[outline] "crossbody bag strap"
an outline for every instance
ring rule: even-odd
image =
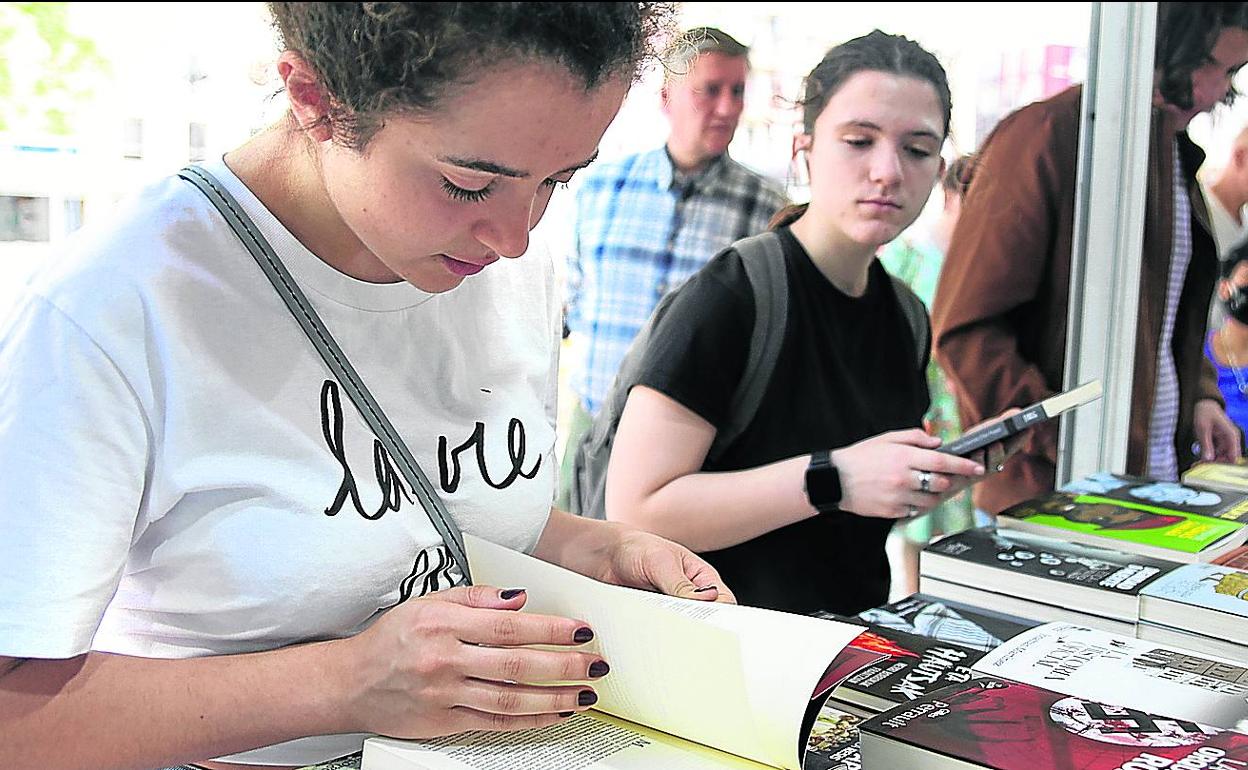
[[[198,166],[189,166],[179,171],[179,176],[197,187],[220,212],[262,270],[333,374],[344,388],[369,426],[415,492],[431,522],[459,565],[466,585],[472,582],[461,532],[434,488],[409,450],[275,252],[239,204],[211,173]]]

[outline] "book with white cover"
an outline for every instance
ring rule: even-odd
[[[1174,627],[1158,625],[1146,622],[1138,622],[1136,626],[1136,638],[1159,642],[1175,647],[1191,651],[1201,655],[1218,657],[1234,661],[1248,662],[1248,646],[1244,646]]]
[[[577,618],[586,622],[596,634],[587,647],[609,663],[612,672],[592,684],[600,698],[594,709],[545,729],[503,733],[471,732],[422,742],[370,737],[364,744],[363,770],[498,770],[516,768],[527,770],[600,770],[738,768],[745,770],[766,767],[800,770],[808,732],[824,697],[811,701],[816,692],[831,692],[832,663],[862,629],[855,625],[749,607],[686,600],[605,584],[466,534],[465,540],[474,577],[480,585],[525,585],[528,598],[524,611]]]
[[[984,656],[973,667],[976,672],[988,676],[1005,678],[1077,697],[1125,706],[1248,733],[1248,669],[1243,664],[1212,656],[1202,656],[1170,645],[1122,636],[1066,623],[1050,623],[1020,634]]]
[[[1205,564],[1188,564],[1156,581],[1140,592],[1139,621],[1183,629],[1241,645],[1248,645],[1248,572],[1224,566]]]

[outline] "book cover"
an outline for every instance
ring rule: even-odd
[[[1217,490],[1206,487],[1104,472],[1099,472],[1071,482],[1061,487],[1058,491],[1109,499],[1134,506],[1141,510],[1152,508],[1168,514],[1191,514],[1243,524],[1248,522],[1248,492]]]
[[[1225,566],[1205,564],[1188,564],[1156,581],[1141,592],[1139,620],[1188,629],[1210,636],[1232,640],[1240,644],[1248,644],[1248,573]]]
[[[861,668],[846,678],[834,692],[833,697],[875,711],[885,710],[896,704],[919,698],[934,690],[949,684],[965,682],[972,677],[971,666],[985,653],[964,646],[870,624],[849,646],[883,654],[883,658]]]
[[[873,625],[952,643],[982,651],[993,649],[1005,640],[1039,624],[1035,621],[918,593],[889,604],[859,613],[858,618]]]
[[[1192,466],[1181,478],[1184,483],[1220,490],[1248,493],[1248,464],[1240,463],[1200,462]]]
[[[1175,770],[1229,770],[1248,766],[1248,736],[1207,725],[1106,702],[1073,697],[1028,684],[993,678],[946,688],[870,719],[860,726],[862,759],[866,767],[915,768],[933,765],[932,754],[968,766],[1004,770],[1144,770],[1168,768]],[[946,761],[940,767],[954,766]]]
[[[1136,616],[1135,598],[1142,589],[1180,566],[1175,562],[1138,555],[1119,550],[1063,541],[1021,530],[1000,531],[989,528],[978,528],[947,536],[927,546],[920,556],[920,572],[922,577],[974,586],[1047,604],[1058,604],[1089,613],[1134,621]]]
[[[808,739],[807,750],[802,770],[862,770],[859,745],[859,728],[862,718],[838,709],[827,703],[820,711]]]
[[[1241,570],[1248,570],[1248,546],[1241,546],[1214,559],[1211,563],[1230,567]]]
[[[1230,660],[1194,654],[1181,648],[1118,635],[1066,623],[1051,623],[1027,631],[988,653],[974,665],[976,672],[991,677],[1001,677],[1096,701],[1118,703],[1138,709],[1243,732],[1248,731],[1248,668]]]
[[[1237,521],[1194,513],[1153,503],[1127,501],[1102,495],[1082,494],[1071,492],[1052,492],[1008,508],[998,516],[998,525],[1005,528],[1018,528],[1053,537],[1078,538],[1085,542],[1102,543],[1110,547],[1188,561],[1209,560],[1242,543],[1245,525]],[[1211,490],[1208,495],[1219,496]]]

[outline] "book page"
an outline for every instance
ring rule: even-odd
[[[472,732],[425,741],[404,741],[381,738],[370,739],[365,745],[363,766],[369,770],[509,770],[655,770],[767,770],[764,765],[592,711],[545,729],[514,732]]]
[[[475,579],[482,584],[526,586],[528,595],[525,611],[586,620],[596,634],[587,647],[603,655],[612,672],[593,685],[600,698],[596,708],[628,720],[775,767],[800,769],[802,720],[815,687],[831,661],[862,629],[849,624],[747,607],[679,599],[602,583],[466,534],[465,540]]]

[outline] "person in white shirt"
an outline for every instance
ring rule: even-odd
[[[1220,259],[1225,259],[1231,248],[1244,238],[1246,232],[1244,216],[1244,209],[1248,204],[1248,128],[1244,128],[1236,137],[1226,164],[1205,187],[1211,221]]]
[[[1245,227],[1244,210],[1248,203],[1248,126],[1236,136],[1226,163],[1212,180],[1204,184],[1204,191],[1219,259],[1224,262],[1232,249],[1248,235],[1248,227]],[[1227,318],[1225,306],[1215,298],[1210,305],[1210,329],[1215,330],[1221,328]]]
[[[145,189],[110,221],[90,224],[32,286],[0,332],[0,737],[0,768],[149,768],[194,761],[205,767],[306,765],[357,751],[365,733],[424,738],[472,729],[514,730],[550,725],[590,706],[609,663],[580,647],[594,632],[576,619],[523,614],[524,589],[457,585],[465,576],[401,474],[231,228],[198,189],[175,176]],[[714,570],[686,549],[652,535],[552,510],[559,303],[549,257],[524,252],[553,190],[594,159],[599,141],[671,11],[662,3],[456,4],[272,3],[285,48],[276,64],[291,106],[287,119],[205,166],[269,241],[428,475],[460,529],[609,582],[705,600],[733,601]]]

